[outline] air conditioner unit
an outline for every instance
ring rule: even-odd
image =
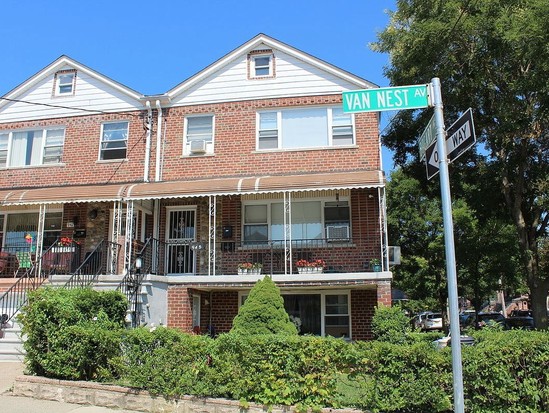
[[[399,265],[401,262],[401,255],[400,246],[388,246],[388,251],[389,265]]]
[[[326,237],[328,242],[339,241],[347,241],[349,238],[349,225],[327,225],[326,228]]]
[[[195,154],[206,153],[207,141],[205,140],[194,140],[190,142],[190,153]]]

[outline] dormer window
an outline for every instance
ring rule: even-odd
[[[72,71],[65,71],[57,72],[55,76],[55,95],[57,96],[74,95],[74,88],[76,76],[76,71],[70,70]]]
[[[274,65],[274,56],[271,50],[263,50],[250,53],[249,58],[249,78],[262,78],[273,77],[275,76]]]

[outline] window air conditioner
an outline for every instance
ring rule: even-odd
[[[327,225],[326,228],[326,237],[328,242],[339,241],[347,241],[349,238],[349,225]]]
[[[206,149],[207,141],[205,140],[194,140],[190,142],[190,153],[195,154],[206,153]]]

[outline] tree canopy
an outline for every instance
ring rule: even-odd
[[[515,241],[520,251],[520,266],[517,270],[528,284],[537,327],[547,327],[546,297],[549,290],[549,276],[541,253],[548,237],[549,210],[549,46],[549,3],[545,0],[503,0],[496,2],[488,0],[397,0],[397,10],[391,13],[390,23],[378,36],[378,41],[372,45],[373,49],[390,54],[390,65],[384,70],[393,85],[428,83],[434,76],[441,79],[446,126],[468,108],[472,107],[479,150],[468,152],[452,165],[451,178],[452,192],[463,196],[462,189],[474,184],[483,190],[467,201],[479,219],[480,230],[487,231],[494,219],[504,222],[509,219],[515,230]],[[397,164],[408,165],[407,171],[418,178],[425,173],[418,160],[417,141],[433,111],[428,109],[420,111],[401,111],[395,117],[383,138],[384,144],[394,150]],[[495,260],[490,251],[485,251],[487,258]]]

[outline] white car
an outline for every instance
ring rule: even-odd
[[[427,331],[434,330],[443,330],[442,315],[441,313],[430,313],[432,314],[427,314],[423,321],[422,328],[422,329]]]
[[[414,316],[412,320],[412,324],[415,329],[422,329],[423,327],[423,322],[427,314],[431,314],[433,312],[428,311],[427,312],[423,312],[418,314],[419,315]]]

